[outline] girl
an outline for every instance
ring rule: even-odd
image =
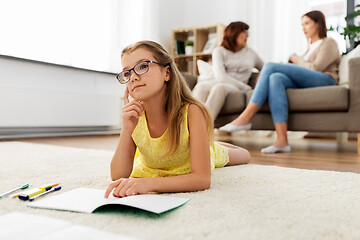
[[[326,37],[327,30],[324,15],[319,11],[311,11],[302,16],[302,23],[304,34],[311,44],[304,56],[299,56],[293,53],[289,59],[290,64],[271,63],[267,63],[262,70],[250,102],[240,116],[230,123],[220,128],[223,131],[234,132],[240,130],[246,130],[251,129],[251,120],[267,99],[270,108],[277,135],[277,139],[274,144],[261,150],[262,153],[269,153],[290,152],[291,149],[288,143],[287,134],[288,108],[288,103],[286,93],[286,88],[306,88],[324,86],[337,84],[338,80],[338,67],[340,60],[340,54],[335,40]]]
[[[117,77],[121,84],[126,84],[122,114],[122,127],[118,145],[110,165],[111,177],[114,181],[110,183],[104,194],[107,198],[113,189],[113,196],[121,197],[152,192],[175,192],[204,190],[210,187],[211,170],[218,167],[248,163],[250,158],[248,151],[239,147],[225,143],[218,144],[213,141],[213,122],[206,108],[191,96],[191,92],[174,62],[163,47],[153,41],[141,41],[124,49],[121,55],[123,70]],[[129,94],[134,100],[129,101]]]

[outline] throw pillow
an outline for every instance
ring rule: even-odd
[[[198,82],[203,81],[215,80],[214,73],[213,75],[212,65],[204,61],[199,59],[198,61],[197,59],[197,65],[199,73]]]
[[[347,55],[343,56],[340,62],[339,67],[339,85],[348,85],[349,63],[349,59],[355,58],[356,57],[360,57],[360,45],[358,45],[355,49],[351,50]]]

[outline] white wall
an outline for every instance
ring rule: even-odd
[[[51,64],[0,56],[0,128],[30,128],[34,127],[39,128],[79,127],[77,128],[90,127],[98,127],[112,129],[119,129],[121,122],[121,99],[122,92],[114,74],[105,73],[67,67]]]

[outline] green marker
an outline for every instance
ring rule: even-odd
[[[29,187],[29,184],[24,184],[23,186],[19,187],[16,188],[4,193],[0,195],[0,199],[1,198],[10,194],[16,191],[21,189],[21,190],[25,189]]]

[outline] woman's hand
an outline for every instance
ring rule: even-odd
[[[124,131],[132,133],[136,126],[139,118],[142,115],[143,107],[140,103],[133,99],[130,103],[128,98],[129,96],[129,91],[127,86],[123,98],[124,102],[124,106],[122,109],[122,132]]]
[[[299,56],[297,54],[293,53],[289,58],[289,62],[292,63],[297,64],[298,62]]]
[[[117,180],[110,183],[106,190],[106,191],[104,196],[106,199],[114,188],[113,195],[116,197],[124,197],[139,194],[144,194],[149,192],[149,183],[147,178],[121,178]]]

